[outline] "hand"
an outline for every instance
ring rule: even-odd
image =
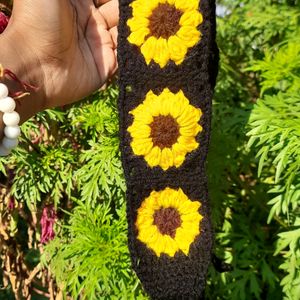
[[[92,0],[14,0],[13,13],[10,22],[1,39],[6,41],[6,47],[9,54],[3,56],[7,58],[2,64],[17,74],[24,81],[28,81],[32,84],[41,88],[38,94],[32,96],[30,105],[26,98],[19,100],[18,109],[23,120],[29,118],[38,111],[48,108],[68,104],[87,96],[100,87],[113,75],[117,68],[116,51],[118,15],[118,0],[98,0],[97,8]],[[13,67],[17,59],[18,63],[15,67],[18,73]]]

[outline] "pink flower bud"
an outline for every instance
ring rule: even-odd
[[[11,196],[9,199],[8,205],[8,209],[11,211],[15,209],[15,198]]]
[[[9,21],[9,17],[4,14],[4,13],[0,11],[0,34],[4,31],[7,26]]]
[[[42,232],[41,237],[41,243],[45,244],[54,239],[55,236],[54,227],[57,217],[57,215],[53,205],[47,205],[43,208],[42,215],[40,222]]]

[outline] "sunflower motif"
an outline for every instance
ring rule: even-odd
[[[131,5],[133,10],[133,17],[127,21],[129,27],[131,32],[128,38],[129,42],[139,47],[148,65],[153,60],[163,68],[171,59],[177,65],[182,63],[189,48],[195,46],[199,41],[201,37],[201,33],[197,28],[203,21],[202,15],[198,10],[199,4],[199,0],[134,0]]]
[[[143,156],[147,163],[151,167],[159,166],[164,170],[174,166],[178,168],[184,161],[187,153],[191,152],[198,148],[199,144],[196,140],[196,136],[203,129],[198,123],[202,114],[201,110],[189,104],[189,101],[181,90],[176,94],[173,93],[166,87],[160,95],[156,95],[151,91],[148,92],[143,103],[130,112],[134,118],[132,125],[127,129],[132,138],[131,146],[134,153],[139,156]]]
[[[138,235],[137,238],[155,252],[158,257],[163,253],[167,254],[172,257],[174,257],[175,253],[181,250],[187,256],[189,252],[190,246],[194,241],[196,237],[200,234],[200,222],[203,218],[199,211],[201,203],[197,201],[191,201],[180,188],[176,190],[167,187],[166,189],[158,192],[154,191],[143,201],[137,213],[137,219],[135,224],[138,231]]]

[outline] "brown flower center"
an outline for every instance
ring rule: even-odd
[[[170,236],[174,239],[176,234],[176,229],[181,226],[182,221],[181,220],[180,215],[177,209],[170,207],[166,208],[161,208],[154,213],[154,225],[156,225],[161,234]]]
[[[180,26],[179,22],[183,12],[175,8],[175,6],[167,4],[160,4],[153,10],[149,20],[149,28],[151,35],[157,38],[161,37],[166,39],[175,34],[179,30]]]
[[[177,122],[173,117],[169,115],[165,116],[159,115],[161,116],[156,116],[153,121],[150,125],[151,131],[151,136],[154,146],[157,146],[161,148],[161,149],[166,148],[170,148],[174,144],[175,144],[179,136],[179,126]]]

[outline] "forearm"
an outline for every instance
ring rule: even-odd
[[[30,94],[16,101],[17,106],[16,110],[20,115],[22,123],[34,115],[34,114],[43,109],[43,103],[45,98],[42,85],[43,79],[39,68],[40,62],[35,59],[35,55],[29,51],[22,48],[23,41],[21,37],[8,28],[4,33],[0,35],[0,64],[2,64],[3,68],[12,71],[18,78],[20,80],[36,87],[36,90],[31,90]],[[20,84],[13,80],[6,77],[0,80],[7,85],[11,94],[22,91]],[[1,131],[3,130],[2,117],[0,121]]]

